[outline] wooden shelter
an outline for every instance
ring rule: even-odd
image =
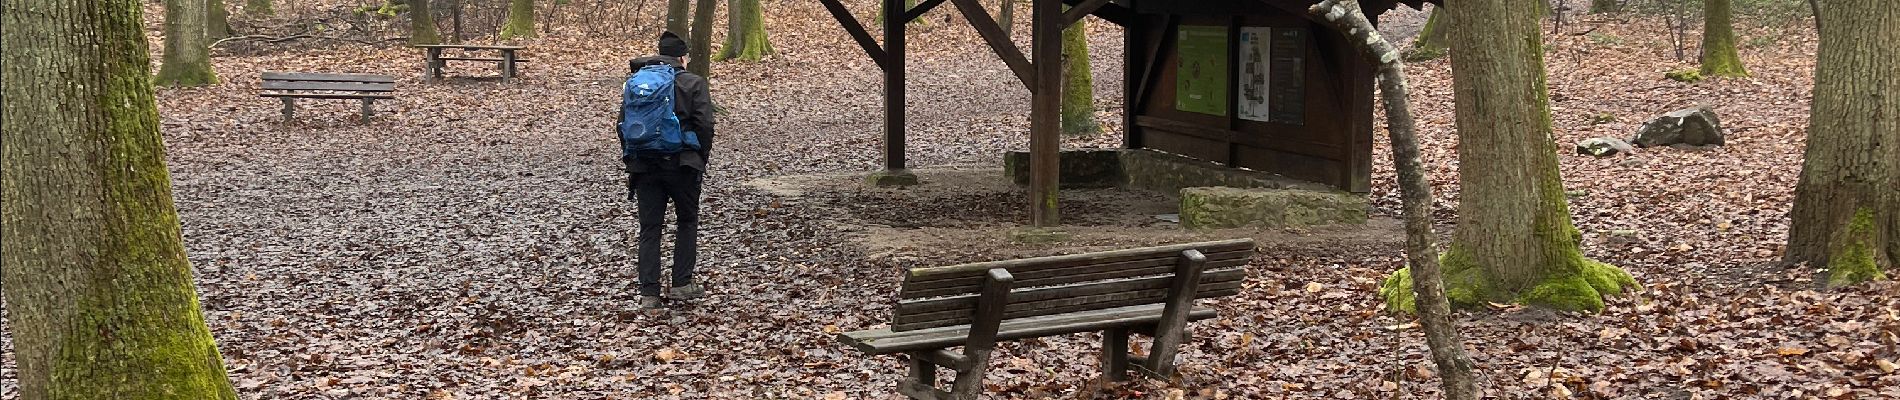
[[[903,0],[881,0],[883,9],[904,11],[882,21],[884,41],[881,46],[839,0],[819,0],[885,73],[885,174],[905,176],[905,25],[942,4],[950,1],[1031,93],[1030,197],[1032,225],[1042,227],[1056,226],[1060,98],[1062,71],[1061,58],[1060,31],[1090,14],[1124,28],[1125,146],[1130,149],[1150,149],[1324,184],[1358,194],[1369,191],[1372,152],[1374,67],[1343,35],[1326,27],[1306,11],[1319,0],[1031,0],[1032,39],[1027,57],[977,0],[925,0],[906,10]],[[1375,25],[1378,15],[1403,3],[1416,8],[1430,0],[1360,0]]]

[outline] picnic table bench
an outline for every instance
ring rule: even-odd
[[[1173,374],[1175,354],[1187,337],[1187,322],[1215,317],[1215,310],[1193,306],[1193,299],[1237,295],[1255,244],[1249,238],[1090,253],[910,269],[906,274],[889,328],[839,333],[835,339],[869,355],[908,353],[910,374],[899,382],[899,392],[916,399],[976,399],[995,342],[1095,331],[1103,331],[1102,369],[1107,379],[1122,380],[1130,368],[1161,379]],[[1148,356],[1128,354],[1129,335],[1138,333],[1155,338]],[[938,366],[957,371],[950,392],[939,389],[935,381]],[[962,345],[961,353],[947,350]]]
[[[530,60],[518,58],[517,52],[526,48],[519,46],[485,45],[447,44],[439,45],[414,45],[413,47],[425,49],[426,65],[426,78],[431,81],[443,79],[443,69],[447,61],[469,61],[496,62],[501,78],[505,82],[517,75],[517,63],[527,62]],[[459,49],[465,52],[472,51],[499,51],[499,58],[473,57],[443,57],[443,49]]]
[[[361,116],[367,121],[373,114],[373,101],[379,99],[394,99],[395,78],[390,76],[361,74],[262,72],[259,96],[280,98],[283,103],[282,114],[286,122],[294,116],[295,100],[300,98],[321,99],[359,99],[361,103]]]

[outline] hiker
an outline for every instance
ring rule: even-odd
[[[704,297],[706,292],[694,279],[701,189],[714,134],[713,108],[707,80],[682,68],[688,60],[688,42],[672,32],[664,32],[658,41],[657,55],[634,59],[629,62],[631,75],[623,89],[616,127],[622,148],[622,158],[628,177],[628,199],[636,202],[639,222],[637,265],[641,308],[653,309],[663,307],[660,262],[660,240],[665,227],[667,203],[671,200],[677,217],[671,284],[666,299],[689,300]]]

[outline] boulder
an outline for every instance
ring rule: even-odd
[[[1188,228],[1292,227],[1340,224],[1363,224],[1367,219],[1367,200],[1362,196],[1340,192],[1288,189],[1248,189],[1225,187],[1196,187],[1182,190],[1180,216],[1181,223]]]
[[[1650,147],[1683,144],[1698,146],[1723,145],[1725,140],[1725,132],[1721,127],[1716,114],[1708,107],[1696,107],[1671,112],[1645,123],[1629,142],[1639,147]]]
[[[1598,157],[1606,157],[1634,151],[1634,147],[1629,143],[1617,138],[1603,137],[1580,140],[1576,145],[1577,154],[1584,155],[1590,155]]]

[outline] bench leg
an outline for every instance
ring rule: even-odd
[[[914,399],[925,400],[938,400],[947,397],[944,392],[936,388],[937,365],[924,358],[920,353],[911,353],[909,375],[899,383],[899,392]]]
[[[361,101],[361,113],[363,121],[368,121],[373,115],[373,103],[374,99],[370,98],[363,98]]]
[[[515,77],[516,71],[516,53],[512,50],[503,50],[503,55],[500,67],[502,75],[502,81],[506,82]]]
[[[1146,370],[1164,379],[1172,375],[1175,371],[1174,359],[1181,345],[1186,342],[1188,336],[1187,321],[1206,261],[1205,255],[1196,250],[1187,250],[1179,257],[1175,273],[1175,278],[1168,295],[1162,318],[1157,324],[1153,344],[1145,364]]]
[[[295,107],[295,99],[290,97],[279,97],[283,105],[281,111],[283,117],[285,122],[291,121],[294,115]]]
[[[982,382],[988,366],[992,350],[984,349],[980,350],[966,349],[965,354],[969,363],[967,368],[958,371],[957,376],[953,384],[951,392],[951,399],[958,400],[976,400],[984,388]]]
[[[1125,381],[1129,363],[1128,345],[1130,334],[1126,328],[1114,328],[1103,331],[1103,348],[1101,356],[1101,362],[1104,378],[1108,381],[1114,382]]]
[[[438,48],[430,48],[426,50],[427,52],[427,59],[425,67],[425,80],[432,81],[436,81],[442,79],[444,61],[440,60],[442,49]]]

